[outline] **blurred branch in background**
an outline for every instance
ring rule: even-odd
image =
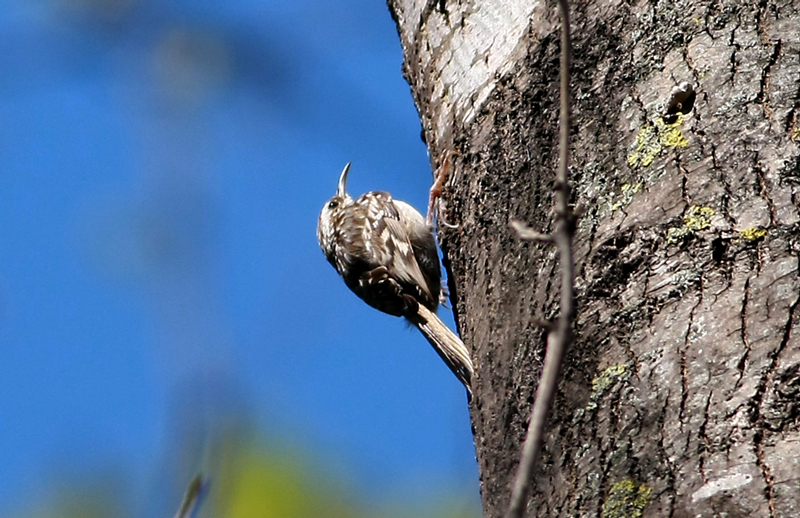
[[[207,487],[208,481],[203,479],[201,474],[197,474],[190,482],[180,506],[174,518],[190,518],[194,517],[202,501],[203,494]]]

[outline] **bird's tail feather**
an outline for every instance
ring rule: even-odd
[[[408,317],[409,321],[418,328],[442,359],[466,388],[470,399],[472,395],[471,388],[471,381],[474,375],[474,366],[468,350],[460,338],[439,319],[437,315],[420,303],[417,313]]]

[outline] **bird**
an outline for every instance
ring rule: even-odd
[[[354,199],[347,193],[346,184],[351,164],[347,162],[340,176],[335,194],[324,205],[318,219],[317,234],[319,244],[326,258],[343,279],[347,287],[371,307],[388,314],[404,318],[421,332],[453,373],[467,389],[468,399],[472,398],[471,381],[474,376],[474,366],[466,346],[436,315],[441,295],[441,271],[432,225],[410,204],[393,198],[389,193],[382,191],[370,191]]]

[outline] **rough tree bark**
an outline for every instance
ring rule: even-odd
[[[576,240],[578,314],[576,343],[569,352],[528,509],[529,516],[800,517],[800,295],[800,3],[789,0],[585,0],[573,4],[573,179],[575,204],[583,209]],[[544,335],[534,322],[557,315],[558,283],[556,252],[547,245],[519,243],[508,225],[516,217],[545,232],[552,226],[553,173],[556,166],[559,17],[554,2],[530,0],[389,0],[405,54],[404,72],[412,90],[434,166],[450,147],[458,152],[443,194],[445,220],[456,229],[440,224],[440,236],[459,333],[473,353],[477,371],[471,412],[485,515],[498,518],[505,511],[543,355]],[[663,116],[674,88],[687,81],[697,94]]]

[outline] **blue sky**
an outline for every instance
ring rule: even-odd
[[[317,249],[315,221],[345,162],[353,161],[349,188],[353,194],[380,188],[423,209],[432,176],[409,88],[401,74],[401,48],[384,1],[327,1],[5,0],[0,9],[0,329],[0,515],[27,505],[34,496],[45,494],[57,473],[91,471],[121,465],[134,497],[145,497],[169,453],[177,415],[190,406],[199,416],[196,434],[213,425],[216,413],[237,408],[265,434],[294,444],[347,474],[351,484],[377,501],[426,499],[442,492],[462,494],[477,506],[477,475],[464,391],[424,340],[398,319],[373,311],[348,291]],[[448,309],[441,316],[452,325]]]

